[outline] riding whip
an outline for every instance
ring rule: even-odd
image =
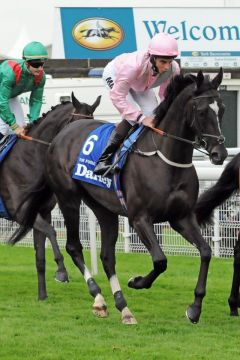
[[[37,142],[45,145],[50,146],[51,144],[51,143],[43,141],[44,140],[37,139],[27,135],[18,135],[19,138],[24,140]]]

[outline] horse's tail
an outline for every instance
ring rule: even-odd
[[[205,225],[212,222],[213,211],[216,207],[220,205],[239,189],[239,175],[240,157],[240,153],[231,160],[225,168],[216,184],[200,196],[196,205],[195,211],[199,225]]]
[[[35,221],[40,209],[39,203],[43,204],[47,201],[50,202],[51,200],[52,192],[45,184],[39,183],[39,186],[33,187],[34,190],[29,189],[28,195],[24,199],[21,204],[17,207],[16,213],[21,213],[21,217],[19,221],[20,226],[10,237],[7,242],[12,245],[18,242],[33,228]]]
[[[18,242],[25,236],[27,235],[27,233],[32,229],[29,227],[25,227],[27,226],[20,225],[18,229],[16,230],[15,231],[8,240],[8,244],[13,245],[14,245]]]

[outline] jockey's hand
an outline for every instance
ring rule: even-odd
[[[25,135],[25,129],[22,127],[19,126],[14,130],[17,136],[20,137],[23,135]]]
[[[146,117],[142,120],[142,124],[145,126],[149,127],[153,127],[155,126],[155,122],[153,117],[148,116]]]

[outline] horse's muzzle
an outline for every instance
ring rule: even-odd
[[[215,165],[222,165],[224,161],[228,155],[228,153],[224,145],[222,144],[220,144],[213,147],[210,153],[210,158],[211,162]]]

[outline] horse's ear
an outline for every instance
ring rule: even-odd
[[[222,67],[221,67],[218,74],[216,76],[212,81],[211,83],[212,83],[213,88],[217,90],[222,81],[223,77],[223,71]]]
[[[74,94],[73,92],[71,93],[72,103],[73,105],[75,109],[76,109],[80,108],[81,104],[77,99]]]
[[[204,80],[204,76],[202,70],[200,70],[197,75],[196,81],[197,87],[197,88],[201,88],[200,87],[202,84]]]
[[[96,100],[92,105],[91,108],[92,108],[92,112],[94,112],[97,107],[99,106],[101,99],[101,95],[99,95]]]
[[[196,82],[196,76],[190,73],[188,74],[186,74],[184,78],[188,81],[189,80],[191,82]]]

